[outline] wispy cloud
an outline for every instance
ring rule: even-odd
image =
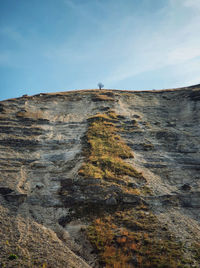
[[[141,81],[137,88],[143,89],[145,79],[151,76],[155,78],[157,84],[160,88],[164,84],[168,87],[180,86],[190,83],[198,82],[198,74],[200,66],[200,15],[200,0],[157,0],[153,1],[145,0],[136,1],[128,0],[63,0],[56,2],[52,0],[44,0],[34,9],[33,19],[29,20],[28,14],[32,14],[32,6],[25,0],[21,0],[29,10],[22,11],[29,23],[24,22],[24,17],[14,14],[7,13],[9,17],[0,29],[0,64],[2,68],[13,67],[14,71],[18,71],[24,79],[20,85],[27,79],[27,84],[39,88],[44,87],[54,90],[62,88],[83,88],[94,87],[98,81],[102,81],[107,88],[123,87],[131,90],[137,79]],[[159,76],[166,78],[165,84]],[[36,12],[39,22],[34,19]],[[149,88],[154,88],[154,84],[150,84]],[[11,81],[9,72],[7,78]],[[24,73],[30,74],[25,77]],[[41,12],[39,17],[37,11]]]
[[[70,8],[76,15],[80,16],[85,19],[90,21],[92,23],[99,25],[100,23],[100,22],[95,15],[92,14],[92,12],[91,7],[95,5],[96,6],[97,4],[100,9],[101,7],[98,1],[94,0],[92,5],[90,1],[89,5],[88,5],[86,0],[85,2],[83,1],[79,2],[79,3],[72,0],[63,0],[63,1],[67,8]]]
[[[110,84],[116,84],[120,81],[125,80],[138,75],[142,73],[154,70],[155,71],[168,66],[176,66],[177,68],[173,68],[174,72],[178,72],[180,75],[181,69],[181,63],[184,67],[184,74],[181,78],[182,80],[182,84],[185,84],[192,80],[191,77],[191,73],[188,69],[189,61],[199,57],[200,55],[200,38],[198,34],[200,27],[200,15],[195,13],[195,8],[200,7],[199,1],[181,0],[182,1],[177,0],[178,3],[178,7],[174,6],[176,0],[172,0],[172,2],[162,10],[163,18],[161,25],[150,31],[151,37],[144,27],[140,33],[139,43],[137,39],[134,46],[135,40],[130,38],[131,34],[131,29],[126,41],[133,44],[131,49],[128,44],[124,45],[127,49],[127,54],[122,63],[117,66],[105,80]],[[185,10],[190,5],[190,11],[187,10],[188,15],[188,19],[183,18]],[[196,63],[192,68],[198,67]],[[123,35],[124,30],[122,29],[121,35]],[[194,81],[199,80],[195,78]]]
[[[50,47],[46,52],[46,57],[52,59],[59,64],[64,62],[74,65],[79,64],[79,67],[85,66],[84,68],[88,69],[88,75],[94,68],[98,72],[98,65],[105,70],[100,72],[104,82],[108,87],[112,87],[123,81],[126,85],[126,80],[142,74],[142,73],[156,71],[168,66],[175,66],[178,68],[172,68],[174,72],[181,72],[180,68],[181,64],[187,66],[188,62],[200,56],[200,38],[198,34],[200,27],[200,17],[193,11],[199,6],[198,1],[182,0],[171,0],[165,5],[151,14],[145,14],[147,17],[135,15],[118,16],[120,9],[115,8],[115,16],[111,15],[102,19],[100,22],[96,18],[96,14],[90,11],[91,6],[76,3],[70,0],[64,0],[66,5],[77,13],[96,25],[96,33],[92,32],[85,39],[79,31],[65,42],[57,46]],[[185,66],[184,73],[185,75],[181,78],[184,85],[190,79]],[[106,14],[106,6],[100,6],[102,14]],[[188,16],[187,20],[184,18],[186,11]],[[92,3],[99,4],[97,0]],[[95,77],[101,77],[98,73]],[[117,20],[113,19],[117,16]]]
[[[187,7],[195,8],[196,9],[200,9],[200,1],[198,0],[182,0],[182,4]]]

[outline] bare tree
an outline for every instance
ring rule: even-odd
[[[101,90],[104,86],[100,81],[98,84],[99,90]]]

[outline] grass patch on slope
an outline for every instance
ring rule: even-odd
[[[89,227],[87,231],[87,235],[96,252],[100,257],[100,266],[108,268],[132,268],[136,267],[145,268],[177,268],[190,267],[190,261],[184,259],[183,254],[182,245],[178,242],[175,239],[167,230],[163,231],[156,217],[151,212],[140,209],[131,208],[124,211],[117,211],[111,215],[107,215],[103,217],[95,219]]]
[[[116,180],[126,175],[138,178],[142,177],[142,174],[137,171],[134,167],[124,161],[124,159],[129,158],[133,158],[133,154],[131,150],[125,143],[117,133],[117,130],[115,125],[118,121],[117,116],[114,111],[110,111],[104,114],[98,114],[90,118],[89,119],[90,125],[88,129],[86,137],[87,141],[87,147],[85,151],[85,156],[88,161],[84,163],[79,171],[79,175],[80,175],[86,178],[103,179],[111,179]]]

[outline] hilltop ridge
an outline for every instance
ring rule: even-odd
[[[184,90],[182,91],[193,90],[198,90],[200,86],[200,84],[195,84],[197,85],[186,86],[177,88],[159,89],[150,89],[142,90],[134,89],[130,90],[122,89],[124,90],[118,89],[102,89],[100,90],[105,91],[119,92],[117,93],[123,92],[127,92],[131,93],[140,92],[138,93],[144,92],[142,93],[147,92],[151,93],[155,92],[159,93],[160,92],[177,91]],[[29,98],[37,96],[48,95],[64,95],[72,93],[78,93],[98,91],[98,89],[72,89],[74,90],[58,91],[58,90],[55,92],[43,92],[32,95],[24,94],[23,96],[10,98],[4,100],[0,100],[0,102],[2,101],[16,99],[22,98],[24,97]]]

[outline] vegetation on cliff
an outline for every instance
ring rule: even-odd
[[[85,149],[85,156],[87,160],[82,166],[78,174],[86,178],[102,179],[107,180],[118,180],[122,178],[126,175],[139,178],[142,178],[142,174],[137,171],[134,167],[124,161],[124,159],[133,157],[133,153],[117,133],[117,129],[115,125],[118,121],[117,115],[114,111],[110,110],[104,114],[98,114],[90,118],[89,119],[90,125],[87,132],[86,137],[87,141],[87,145]]]
[[[182,244],[176,241],[175,237],[169,232],[165,226],[160,226],[156,216],[151,213],[145,206],[141,207],[117,209],[114,213],[105,215],[101,217],[97,217],[88,228],[87,233],[89,239],[94,247],[100,258],[100,263],[102,267],[113,268],[132,268],[136,267],[147,268],[165,268],[190,267],[190,261],[185,258]]]
[[[102,208],[99,214],[97,210],[93,215],[93,220],[86,231],[87,236],[99,258],[100,267],[115,268],[120,268],[143,267],[148,268],[157,267],[169,267],[173,268],[180,267],[189,267],[189,261],[184,259],[183,248],[181,244],[174,239],[165,226],[160,226],[157,218],[143,202],[139,206],[121,205],[115,206],[110,212],[106,207],[102,214]],[[79,175],[85,178],[101,179],[102,181],[110,181],[116,182],[124,179],[128,176],[140,179],[144,179],[142,174],[137,171],[133,166],[124,161],[127,158],[134,158],[133,154],[131,150],[117,133],[119,122],[118,116],[114,111],[110,110],[106,113],[102,114],[98,114],[88,119],[89,123],[89,127],[86,136],[87,145],[84,152],[85,158],[85,162],[79,170]],[[141,191],[138,189],[134,189],[133,194],[141,195]],[[121,186],[124,192],[128,187]],[[128,191],[131,192],[131,186]]]

